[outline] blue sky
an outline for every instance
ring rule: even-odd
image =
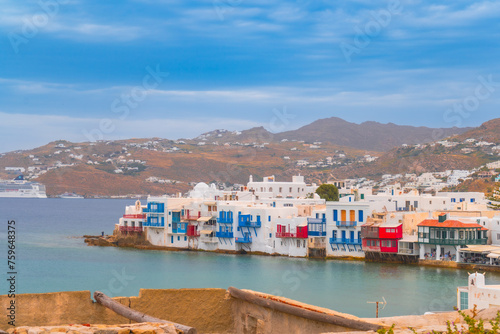
[[[0,152],[37,147],[57,138],[75,141],[140,137],[189,138],[219,127],[235,131],[261,125],[273,131],[294,129],[318,119],[335,116],[358,123],[370,120],[431,127],[476,126],[499,115],[500,87],[500,3],[496,1],[438,1],[396,0],[375,2],[366,0],[348,1],[312,0],[282,1],[217,0],[203,1],[149,0],[117,1],[47,0],[17,2],[0,0],[0,117]],[[279,127],[275,126],[276,115],[284,111],[288,115]]]

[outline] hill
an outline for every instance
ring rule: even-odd
[[[289,131],[277,134],[276,139],[290,139],[303,140],[307,142],[314,142],[316,141],[329,142],[336,145],[375,151],[387,151],[395,147],[405,144],[419,144],[442,139],[454,135],[462,134],[471,128],[436,128],[405,126],[393,124],[394,123],[383,124],[371,121],[359,124],[348,122],[342,119],[335,117],[318,120],[310,124],[293,131]]]
[[[360,164],[342,167],[336,172],[342,177],[368,176],[375,177],[384,174],[436,172],[452,169],[472,169],[500,159],[500,119],[493,119],[477,127],[459,135],[425,144],[405,145],[395,148],[381,155],[377,161],[369,164]]]
[[[14,178],[16,173],[7,171],[6,167],[25,168],[25,177],[46,184],[48,196],[55,196],[64,192],[74,192],[88,197],[97,196],[157,195],[185,192],[198,182],[217,182],[220,187],[246,183],[250,174],[257,178],[270,175],[286,180],[299,173],[305,176],[308,182],[324,182],[332,178],[346,178],[367,177],[377,180],[384,174],[443,171],[449,169],[471,169],[499,159],[499,146],[500,120],[496,119],[458,135],[424,144],[404,144],[385,152],[333,144],[320,137],[312,143],[290,137],[292,132],[273,134],[261,127],[239,132],[216,130],[193,139],[173,140],[154,138],[76,143],[65,141],[56,141],[32,150],[10,152],[0,155],[0,178],[7,179]],[[372,122],[354,126],[363,127],[370,126],[380,129],[386,127],[399,128]],[[333,119],[323,120],[327,129],[331,122],[349,125]],[[316,122],[307,129],[321,129],[320,123]],[[365,136],[363,140],[367,141],[371,134]]]

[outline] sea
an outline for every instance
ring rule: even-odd
[[[358,261],[319,260],[250,255],[226,255],[206,252],[188,251],[177,252],[142,250],[126,248],[86,246],[82,237],[88,235],[111,234],[126,205],[134,205],[134,199],[32,199],[0,198],[0,264],[0,269],[4,278],[0,284],[0,294],[7,294],[10,288],[8,272],[15,272],[16,279],[15,286],[16,293],[42,293],[64,291],[99,290],[111,296],[137,296],[141,289],[222,288],[234,287],[274,294],[361,317],[375,317],[375,301],[386,301],[385,305],[380,305],[380,316],[420,314],[427,312],[452,310],[457,300],[456,287],[467,285],[467,270],[423,267],[412,265],[367,263]],[[8,222],[15,220],[15,270],[8,269]],[[486,284],[500,284],[500,275],[496,273],[486,273]]]

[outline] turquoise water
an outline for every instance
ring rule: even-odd
[[[16,199],[0,199],[0,217],[2,224],[0,230],[0,258],[5,259],[0,269],[6,278],[7,268],[7,221],[14,218],[17,223],[17,293],[33,293],[82,290],[100,290],[112,296],[126,296],[137,295],[140,288],[225,288],[232,286],[281,295],[304,302],[364,317],[374,317],[375,306],[366,302],[387,299],[388,305],[380,314],[384,316],[411,314],[422,314],[427,311],[451,310],[456,304],[456,287],[467,284],[467,271],[412,266],[338,261],[326,261],[259,256],[224,255],[199,252],[178,252],[144,251],[106,247],[87,247],[80,236],[87,234],[111,233],[116,222],[123,213],[125,205],[132,205],[134,200]],[[500,274],[488,273],[486,277],[488,284],[500,284]],[[7,282],[3,278],[0,285],[0,294],[7,294]]]

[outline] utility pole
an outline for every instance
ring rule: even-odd
[[[383,306],[382,310],[386,308],[385,307],[387,304],[387,302],[384,297],[382,297],[383,301],[378,301],[372,302],[368,301],[367,303],[376,304],[376,318],[380,317],[379,316],[379,304],[382,304]]]

